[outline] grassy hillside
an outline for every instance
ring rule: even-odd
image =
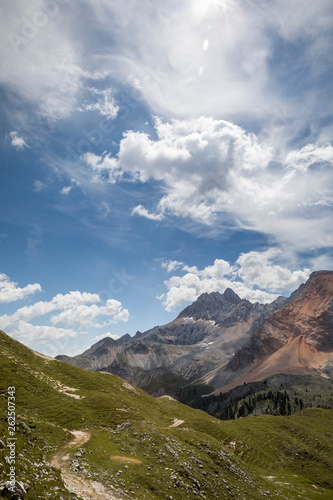
[[[332,411],[322,409],[307,409],[289,417],[251,417],[225,422],[166,398],[155,399],[119,378],[109,374],[90,372],[65,363],[41,358],[0,331],[0,463],[0,480],[5,480],[10,469],[4,457],[8,454],[8,387],[16,387],[16,478],[30,485],[26,500],[45,499],[125,498],[140,499],[236,499],[252,500],[265,498],[288,499],[331,499],[333,486],[329,476],[333,466],[332,423]]]

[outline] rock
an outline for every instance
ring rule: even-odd
[[[23,431],[28,434],[32,433],[31,432],[31,429],[22,421],[20,421],[19,424],[20,427],[22,427]]]
[[[116,429],[117,431],[121,431],[131,426],[132,425],[131,422],[127,421],[123,422],[123,423],[118,425]]]
[[[176,456],[177,455],[175,451],[167,444],[164,445],[164,446],[166,450],[169,453],[173,456]]]
[[[2,485],[1,492],[1,496],[2,498],[6,498],[12,500],[24,500],[26,496],[29,486],[16,481],[14,485],[9,481]]]

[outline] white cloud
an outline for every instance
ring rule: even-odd
[[[226,288],[231,288],[242,298],[253,302],[270,303],[279,296],[275,293],[290,292],[297,288],[301,283],[306,281],[310,273],[309,268],[292,272],[287,268],[275,262],[283,259],[283,252],[275,248],[262,252],[250,252],[239,257],[234,266],[221,259],[216,259],[213,264],[201,270],[194,266],[190,267],[186,265],[182,268],[183,275],[179,276],[174,275],[164,282],[167,288],[167,292],[159,297],[168,312],[182,305],[196,300],[199,295],[216,291],[223,293]]]
[[[73,308],[69,308],[62,312],[51,317],[51,321],[53,325],[69,324],[84,328],[95,327],[102,327],[108,324],[116,323],[119,321],[128,321],[129,317],[129,313],[127,309],[124,309],[119,301],[113,299],[109,299],[104,306],[99,306],[95,304],[89,306],[85,305],[79,305]],[[96,319],[100,316],[111,316],[111,319],[102,324],[96,323]]]
[[[305,172],[312,166],[318,165],[325,166],[327,165],[332,167],[333,159],[333,148],[328,142],[327,145],[313,144],[308,144],[300,150],[295,151],[291,151],[286,158],[285,162],[288,168]]]
[[[0,83],[8,87],[24,101],[33,106],[36,114],[51,121],[69,116],[75,106],[85,72],[80,66],[80,59],[78,47],[72,35],[69,7],[62,2],[54,1],[55,10],[48,9],[49,3],[36,1],[26,2],[19,0],[14,4],[9,4],[2,11],[2,26],[0,38],[0,52],[2,64]]]
[[[118,335],[112,334],[110,332],[106,332],[108,333],[105,333],[95,337],[93,340],[95,342],[97,342],[107,337],[111,338],[115,340],[119,339],[120,337]]]
[[[36,284],[30,284],[22,288],[18,287],[16,282],[11,281],[7,275],[0,273],[0,303],[7,303],[23,299],[30,295],[32,295],[38,291],[42,291],[40,284],[34,283]]]
[[[58,294],[49,301],[40,301],[28,306],[21,307],[12,314],[0,316],[0,328],[24,343],[31,344],[42,343],[52,356],[55,352],[60,352],[63,346],[68,347],[65,339],[79,336],[78,332],[86,334],[90,328],[100,328],[107,325],[128,321],[129,313],[118,300],[110,299],[103,304],[98,294],[93,294],[86,292],[72,291],[66,294]],[[16,283],[10,281],[6,275],[0,273],[0,302],[8,302],[24,298],[33,293],[41,290],[40,285],[29,285],[24,288],[18,288]],[[54,311],[60,311],[48,318],[44,318],[44,324],[34,324],[30,321],[36,318],[41,322],[39,318]],[[98,323],[97,318],[102,318],[104,323]]]
[[[168,273],[169,273],[183,265],[183,262],[182,262],[175,260],[166,260],[166,262],[163,258],[161,261],[161,267],[166,269]]]
[[[69,185],[71,186],[64,187],[62,188],[61,193],[61,194],[68,195],[71,190],[73,186]]]
[[[82,293],[78,291],[72,291],[64,295],[62,294],[58,294],[50,301],[41,301],[29,306],[25,306],[19,309],[14,314],[15,319],[22,319],[28,321],[38,316],[44,315],[56,310],[66,310],[75,308],[83,304],[100,302],[100,298],[98,294],[93,294],[85,292]]]
[[[102,180],[104,181],[106,180],[112,184],[123,177],[123,172],[121,168],[120,168],[116,159],[109,156],[102,155],[101,157],[97,156],[92,153],[87,153],[82,156],[82,160],[92,169],[93,173],[93,181],[98,182]]]
[[[271,248],[264,252],[258,252],[254,251],[241,254],[236,263],[239,267],[237,271],[238,276],[242,279],[245,285],[250,287],[257,286],[265,290],[269,290],[273,292],[277,292],[285,290],[295,290],[299,285],[307,280],[310,274],[310,269],[291,271],[287,268],[273,262],[281,259],[283,252],[276,248]]]
[[[21,319],[8,315],[4,315],[0,317],[1,327],[6,333],[11,334],[20,341],[28,344],[35,341],[56,341],[64,338],[77,336],[78,332],[72,329],[57,328],[53,326],[45,325],[34,325]]]
[[[12,131],[9,133],[9,137],[11,141],[11,145],[15,147],[15,149],[20,150],[24,149],[25,147],[29,147],[28,145],[23,138],[18,135],[18,132],[14,131]]]
[[[110,156],[101,157],[91,154],[83,156],[96,172],[97,168],[101,171],[108,172],[113,183],[115,176],[113,172],[117,172],[118,180],[123,179],[125,172],[132,182],[138,181],[143,182],[153,179],[165,183],[167,194],[159,201],[156,214],[149,213],[141,204],[132,212],[159,221],[168,213],[185,217],[210,224],[214,220],[215,211],[219,209],[218,200],[228,202],[229,173],[233,171],[239,174],[250,175],[250,172],[265,168],[272,156],[272,150],[265,144],[261,144],[253,134],[248,134],[239,127],[229,122],[202,117],[196,120],[176,120],[164,123],[156,117],[155,126],[158,139],[154,142],[147,134],[129,131],[125,135],[120,144],[118,159]]]
[[[131,215],[138,215],[154,221],[159,221],[163,220],[164,217],[162,213],[155,213],[157,214],[151,213],[145,208],[141,205],[138,205],[132,210]]]
[[[115,100],[113,96],[114,90],[112,89],[99,90],[95,88],[91,88],[90,91],[94,94],[101,97],[97,99],[97,102],[84,105],[82,109],[90,111],[98,111],[100,115],[105,117],[108,119],[114,119],[118,116],[119,106],[116,105]]]

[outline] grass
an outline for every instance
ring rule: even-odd
[[[50,464],[55,454],[61,452],[73,438],[69,430],[82,430],[91,434],[91,438],[83,447],[83,453],[76,457],[77,449],[69,450],[69,469],[79,478],[98,481],[124,498],[141,499],[241,499],[252,500],[266,498],[287,499],[302,498],[306,499],[331,498],[333,486],[329,476],[332,466],[332,411],[323,409],[307,409],[289,417],[249,417],[232,421],[221,421],[207,414],[166,398],[155,399],[112,375],[87,371],[62,362],[44,360],[0,331],[0,364],[1,368],[0,391],[0,430],[5,447],[0,447],[0,479],[5,480],[9,468],[5,460],[8,432],[7,411],[7,387],[16,386],[16,413],[18,425],[16,436],[17,479],[30,484],[26,500],[53,498],[68,500],[74,498],[64,484],[59,471]],[[169,428],[175,418],[185,421],[180,426]],[[82,399],[77,399],[67,394],[75,394]]]

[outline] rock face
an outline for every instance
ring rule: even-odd
[[[225,391],[245,383],[261,380],[275,374],[316,374],[326,377],[330,373],[333,356],[333,271],[321,271],[312,274],[308,281],[292,294],[289,299],[280,297],[270,304],[254,304],[242,299],[229,288],[222,294],[216,292],[203,294],[192,304],[187,307],[170,324],[155,327],[143,333],[139,332],[133,337],[127,335],[116,341],[109,338],[103,339],[81,355],[71,358],[61,356],[57,357],[78,366],[94,370],[108,371],[121,377],[155,395],[169,394],[175,396],[180,388],[192,384],[205,388],[206,392],[214,390]]]

